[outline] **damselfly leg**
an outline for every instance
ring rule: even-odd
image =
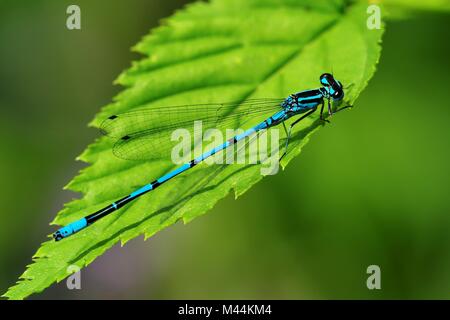
[[[288,131],[286,140],[285,149],[283,154],[280,158],[279,160],[281,161],[283,157],[287,154],[287,152],[289,141],[291,136],[292,128],[302,120],[307,117],[313,113],[318,109],[316,108],[315,108],[303,115],[298,119],[291,124]],[[285,128],[286,130],[285,124],[283,121],[283,125]]]
[[[313,113],[318,109],[316,108],[315,108],[310,111],[302,116],[290,125],[289,130],[287,130],[285,123],[285,122],[282,123],[287,137],[286,140],[284,151],[282,155],[279,160],[280,161],[286,156],[290,139],[291,137],[292,128],[299,122]],[[330,121],[324,118],[323,113],[324,108],[324,104],[323,102],[321,107],[320,114],[320,120],[330,123]],[[352,108],[351,104],[341,108],[330,114],[331,115],[335,114],[343,110],[348,108]],[[330,111],[331,106],[329,105],[328,107]]]
[[[333,115],[339,112],[348,108],[352,108],[354,106],[350,105],[348,105],[346,106],[341,108],[336,110],[336,111],[329,113],[329,115]],[[324,118],[323,113],[324,108],[324,104],[322,104],[320,114],[320,120],[321,120],[325,122],[330,123],[330,121]],[[331,108],[332,107],[328,106],[329,110],[331,110]]]
[[[352,108],[354,106],[350,105],[348,105],[346,106],[341,108],[335,111],[333,114],[335,114],[339,112],[348,108]]]
[[[330,100],[332,99],[328,98],[327,101],[328,115],[331,116],[333,115],[332,107],[331,102]]]
[[[320,116],[320,120],[325,122],[330,123],[330,121],[324,118],[323,114],[324,108],[324,103],[321,104]]]

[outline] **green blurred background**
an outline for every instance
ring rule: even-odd
[[[80,299],[107,298],[167,299],[224,298],[280,299],[327,298],[450,298],[450,203],[448,192],[450,173],[450,109],[446,96],[449,80],[449,16],[429,13],[404,21],[389,22],[385,33],[382,56],[377,72],[351,111],[338,114],[331,124],[319,131],[297,159],[283,172],[265,179],[236,202],[231,195],[209,213],[187,225],[177,224],[145,242],[139,237],[122,248],[117,246],[82,270],[82,290],[67,290],[63,282],[32,298]],[[75,1],[82,9],[82,31],[68,31],[65,26],[67,1],[34,1],[14,0],[0,3],[0,195],[0,292],[4,293],[23,271],[41,242],[56,228],[47,225],[64,203],[79,195],[61,189],[84,165],[73,160],[99,134],[86,126],[101,106],[107,104],[120,88],[111,84],[117,75],[139,56],[128,51],[151,28],[186,2],[155,0]],[[382,290],[369,291],[366,286],[366,268],[372,264],[381,266]]]

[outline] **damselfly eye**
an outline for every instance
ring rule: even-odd
[[[344,97],[344,93],[343,90],[337,90],[339,91],[335,91],[332,96],[333,96],[333,99],[336,100],[340,100]]]
[[[331,74],[327,73],[325,73],[320,76],[320,81],[322,85],[327,86],[332,86],[335,82],[334,78]]]

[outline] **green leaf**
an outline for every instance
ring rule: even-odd
[[[387,17],[390,19],[400,19],[407,18],[417,13],[424,12],[443,12],[450,13],[450,1],[446,0],[425,0],[427,1],[419,0],[383,0],[378,2],[380,2],[386,10]]]
[[[115,98],[113,103],[103,108],[91,124],[97,127],[108,115],[128,111],[141,106],[174,105],[206,102],[235,101],[258,97],[283,97],[293,92],[318,87],[320,73],[332,71],[344,85],[353,84],[346,94],[347,103],[353,103],[374,73],[380,54],[381,30],[367,30],[366,25],[366,4],[349,4],[345,1],[313,0],[217,0],[210,3],[194,3],[165,21],[164,25],[154,30],[134,48],[145,56],[118,78],[117,82],[127,88]],[[220,171],[214,166],[199,165],[190,172],[184,174],[77,234],[60,242],[48,241],[42,244],[18,283],[3,296],[13,299],[22,299],[67,277],[69,265],[85,266],[119,241],[123,244],[141,234],[147,238],[180,220],[187,222],[205,213],[231,191],[238,197],[261,179],[260,166],[231,165]],[[160,159],[144,162],[123,161],[111,155],[111,139],[101,138],[86,149],[78,159],[90,164],[66,188],[83,193],[83,198],[67,203],[52,223],[64,225],[95,211],[174,168],[169,159]],[[316,114],[302,122],[295,130],[290,152],[284,161],[283,166],[299,153],[314,131],[323,125]]]

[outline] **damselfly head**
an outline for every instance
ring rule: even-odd
[[[325,73],[320,76],[320,81],[324,88],[332,99],[335,100],[341,100],[344,96],[344,92],[342,84],[337,80],[332,76],[334,75],[327,73]]]
[[[325,73],[320,76],[320,81],[323,86],[331,86],[332,83],[335,82],[333,75],[332,75],[328,73]]]

